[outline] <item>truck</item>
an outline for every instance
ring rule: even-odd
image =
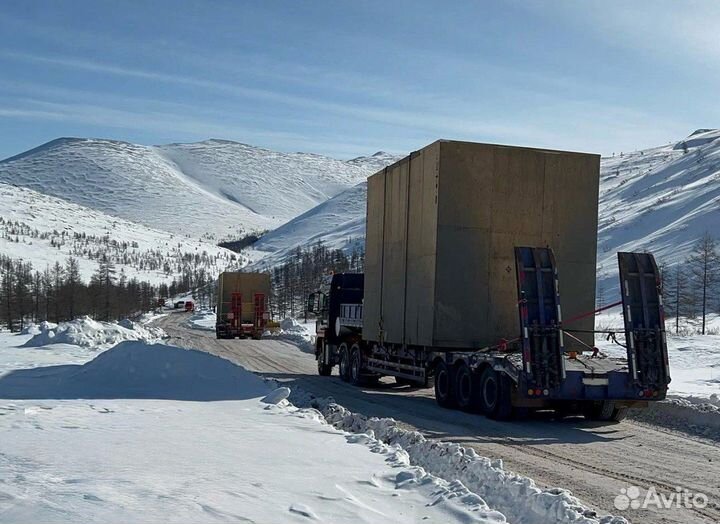
[[[329,376],[337,364],[340,378],[359,386],[391,375],[398,384],[433,388],[438,405],[484,414],[494,419],[507,419],[534,409],[553,409],[563,414],[580,413],[593,420],[622,421],[630,407],[640,407],[665,398],[670,380],[659,273],[651,253],[618,253],[621,299],[615,305],[622,305],[627,358],[604,358],[594,346],[594,333],[599,156],[572,152],[439,140],[368,178],[364,274],[336,274],[308,298],[308,310],[317,313],[315,354],[320,375]]]
[[[218,278],[216,317],[216,339],[249,338],[260,339],[270,318],[268,304],[270,293],[270,275],[266,273],[234,272],[222,272]]]

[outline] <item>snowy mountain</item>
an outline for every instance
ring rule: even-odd
[[[683,261],[699,238],[706,232],[720,238],[720,130],[703,129],[676,143],[602,159],[599,209],[598,278],[600,285],[616,288],[617,251],[647,251],[654,254],[658,262],[670,265]]]
[[[609,289],[608,297],[616,287],[616,251],[649,251],[654,253],[659,263],[672,264],[683,260],[697,240],[705,231],[720,237],[720,130],[702,129],[675,143],[602,159],[599,210],[598,267],[599,284]],[[279,263],[296,247],[322,241],[330,247],[351,250],[364,240],[366,183],[353,187],[291,221],[263,237],[249,254],[257,267]]]
[[[248,250],[244,251],[256,268],[271,267],[283,262],[295,248],[321,242],[331,249],[341,249],[351,252],[353,248],[364,248],[366,203],[367,197],[367,182],[360,183],[301,215],[264,236]]]
[[[401,155],[393,155],[384,151],[380,151],[370,156],[361,156],[350,160],[346,163],[369,169],[371,174],[372,174],[397,161],[404,157]]]
[[[111,140],[70,138],[61,138],[0,162],[0,182],[21,186],[153,228],[190,236],[216,239],[275,228],[363,180],[381,166],[387,154],[383,153],[346,162],[312,154],[275,152],[235,142],[214,139],[192,144],[174,144],[159,146],[145,146]]]
[[[0,183],[0,254],[31,262],[35,269],[42,270],[56,262],[64,263],[70,255],[78,259],[82,278],[87,281],[97,268],[100,257],[105,255],[116,264],[118,272],[122,269],[128,277],[155,283],[168,282],[180,274],[183,264],[191,265],[195,269],[202,269],[214,275],[228,266],[238,264],[239,256],[212,243],[189,239],[183,236],[150,228],[28,189]]]

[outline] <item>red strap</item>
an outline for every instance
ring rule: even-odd
[[[589,316],[592,316],[600,312],[617,306],[622,304],[622,301],[619,301],[602,307],[590,312],[584,313],[580,315],[571,318],[571,319],[563,321],[561,325],[564,325],[572,323]]]

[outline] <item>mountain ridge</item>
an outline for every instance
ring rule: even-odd
[[[150,227],[197,238],[222,239],[275,228],[363,180],[383,164],[382,156],[360,157],[345,161],[311,153],[284,153],[229,140],[212,138],[199,142],[146,146],[120,140],[72,137],[61,137],[0,161],[0,182],[24,187]]]

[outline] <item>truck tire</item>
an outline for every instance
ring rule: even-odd
[[[435,378],[434,385],[436,402],[442,407],[451,409],[456,407],[455,391],[453,374],[451,368],[442,360],[438,362],[435,368]]]
[[[583,410],[583,413],[586,419],[594,421],[619,422],[623,420],[627,415],[628,407],[616,407],[615,402],[606,400],[607,401],[591,401],[586,403]]]
[[[328,364],[324,364],[322,359],[322,355],[320,355],[320,359],[319,357],[317,361],[318,369],[318,374],[321,376],[330,376],[332,372],[332,368],[333,366]]]
[[[318,369],[318,374],[321,376],[330,376],[332,372],[333,365],[324,363],[325,358],[325,351],[327,351],[327,348],[320,338],[319,340],[318,338],[316,346],[316,357]]]
[[[349,370],[350,366],[350,354],[346,343],[342,343],[339,347],[339,374],[341,379],[346,382],[350,380]]]
[[[465,362],[461,362],[456,366],[454,383],[455,389],[455,397],[458,408],[464,411],[471,412],[478,409],[478,395],[477,393],[479,382],[470,368]]]
[[[356,386],[360,386],[364,385],[364,378],[362,372],[362,356],[361,351],[358,345],[354,344],[351,349],[350,356],[350,367],[349,371],[351,383]]]
[[[483,372],[480,379],[480,389],[478,393],[478,398],[481,412],[490,419],[499,420],[506,420],[512,417],[511,390],[512,386],[511,382],[508,378],[488,366]]]

